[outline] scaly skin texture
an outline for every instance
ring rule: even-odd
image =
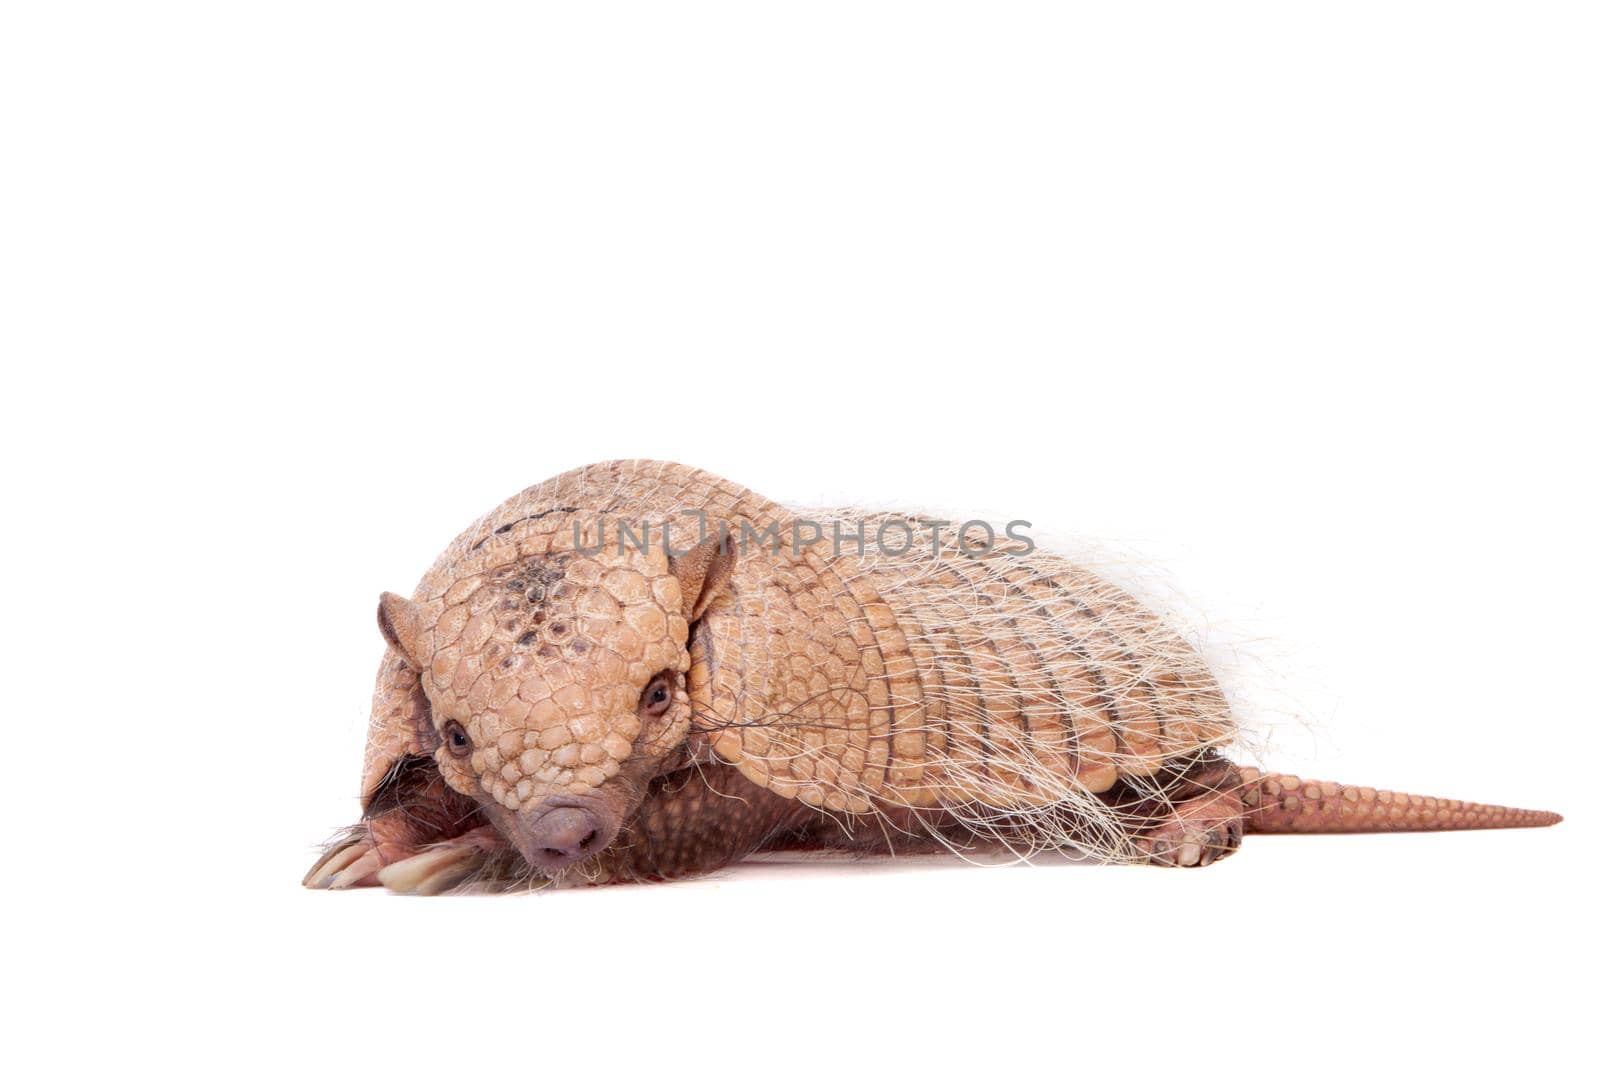
[[[712,870],[761,849],[1080,851],[1107,859],[1193,867],[1233,851],[1243,833],[1543,825],[1556,817],[1329,786],[1237,768],[1215,754],[1235,730],[1224,696],[1200,656],[1154,612],[1102,577],[1006,536],[988,545],[964,529],[890,512],[852,516],[867,531],[897,523],[896,551],[867,533],[862,544],[801,532],[808,518],[699,470],[666,463],[627,461],[583,467],[526,490],[474,524],[446,549],[408,598],[384,594],[378,623],[390,647],[380,665],[362,784],[364,819],[326,852],[305,881],[320,888],[380,884],[405,892],[676,878]]]
[[[1387,832],[1538,827],[1554,825],[1561,817],[1551,812],[1525,810],[1318,781],[1303,780],[1295,776],[1266,774],[1251,767],[1241,769],[1242,801],[1248,814],[1247,825],[1251,833],[1314,833]]]

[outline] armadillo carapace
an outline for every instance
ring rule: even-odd
[[[315,864],[305,884],[333,888],[380,884],[405,892],[673,878],[713,870],[759,850],[949,851],[1024,857],[1046,850],[1173,866],[1201,866],[1235,849],[1243,833],[1420,830],[1549,825],[1556,815],[1298,780],[1237,767],[1218,754],[1235,736],[1228,703],[1202,657],[1154,613],[1108,580],[1034,546],[1026,536],[897,513],[812,514],[785,508],[709,473],[665,462],[623,461],[583,467],[529,488],[485,516],[448,546],[409,598],[383,594],[378,621],[388,646],[379,670],[361,789],[364,817]]]

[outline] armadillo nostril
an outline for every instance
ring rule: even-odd
[[[578,861],[603,848],[609,839],[604,821],[595,812],[575,805],[562,805],[545,811],[527,828],[526,855],[534,865],[554,870]]]

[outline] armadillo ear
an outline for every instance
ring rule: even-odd
[[[406,598],[390,592],[381,594],[377,617],[380,631],[391,648],[414,669],[420,671],[422,660],[419,652],[422,627],[420,610],[416,604]]]
[[[685,555],[668,559],[670,572],[679,580],[687,620],[692,623],[699,619],[727,584],[733,572],[737,556],[730,536],[725,530],[720,536],[707,538]]]

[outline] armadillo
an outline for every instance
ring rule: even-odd
[[[1201,653],[1151,608],[1108,578],[1019,536],[894,512],[859,513],[841,529],[700,470],[661,461],[620,461],[582,467],[528,488],[486,515],[449,544],[409,597],[383,593],[377,619],[387,647],[378,672],[361,783],[362,818],[329,845],[303,881],[317,889],[380,885],[406,893],[664,880],[710,872],[761,851],[939,852],[1024,859],[1046,852],[1172,867],[1202,867],[1236,850],[1244,834],[1443,830],[1553,825],[1559,815],[1314,781],[1239,766],[1224,755],[1239,733],[1229,700]]]

